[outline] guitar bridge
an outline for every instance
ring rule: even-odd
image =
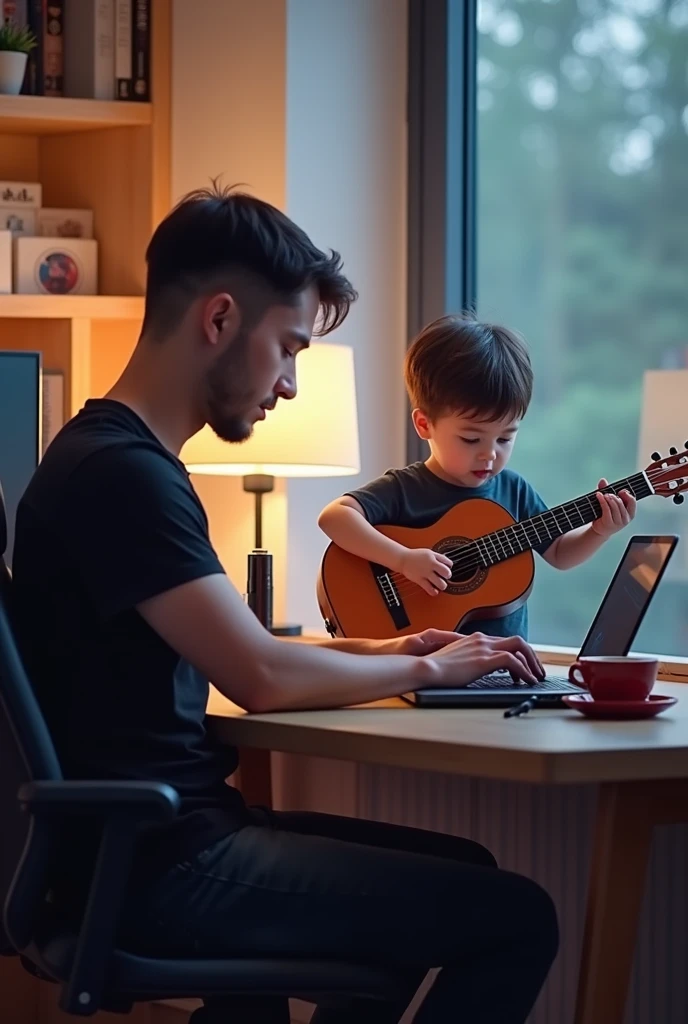
[[[379,591],[396,629],[401,630],[407,627],[411,624],[395,583],[392,579],[389,570],[382,565],[370,563],[374,578]]]

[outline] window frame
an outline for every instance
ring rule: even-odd
[[[475,309],[477,298],[477,12],[478,0],[408,0],[408,161],[407,322],[408,344],[424,325],[450,311]],[[660,659],[660,677],[688,683],[688,658],[651,652]],[[571,647],[533,644],[538,653],[552,664],[570,664],[578,652]],[[406,454],[408,463],[427,458],[427,447],[417,436],[409,415],[406,428]]]
[[[476,299],[476,80],[477,0],[409,0],[408,41],[408,264],[407,321],[409,340],[426,324],[449,311],[473,309]],[[410,463],[427,456],[424,444],[417,436],[409,416],[407,423],[407,458]]]
[[[655,657],[659,659],[658,679],[667,682],[688,683],[688,657],[683,657],[676,655],[664,655],[657,652],[637,651],[633,648],[632,653],[643,656]],[[543,663],[551,665],[567,667],[576,661],[578,653],[578,648],[566,646],[533,643],[533,648]]]

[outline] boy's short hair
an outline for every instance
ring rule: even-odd
[[[404,364],[405,383],[412,407],[421,409],[431,421],[455,413],[475,415],[483,419],[501,419],[511,415],[521,418],[525,415],[532,396],[533,375],[530,358],[524,341],[518,334],[502,326],[478,321],[469,314],[442,316],[421,330],[407,351]]]

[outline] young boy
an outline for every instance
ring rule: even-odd
[[[364,487],[349,492],[326,507],[319,517],[319,526],[332,541],[353,554],[384,565],[408,578],[433,596],[445,589],[452,570],[449,558],[428,549],[411,549],[381,535],[374,527],[380,525],[422,527],[430,525],[459,502],[478,496],[488,498],[503,506],[518,521],[544,512],[548,506],[525,478],[507,468],[518,430],[531,400],[533,374],[527,349],[519,336],[503,327],[479,322],[467,316],[444,316],[424,328],[407,351],[404,370],[414,426],[419,436],[429,442],[430,455],[426,461],[391,470]],[[635,514],[636,500],[626,491],[619,496],[598,493],[602,515],[592,523],[539,546],[536,550],[554,567],[567,570],[590,558],[609,537],[630,523]],[[469,622],[461,631],[527,638],[527,609],[526,605],[504,618]]]

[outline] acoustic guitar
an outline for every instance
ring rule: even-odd
[[[533,549],[583,525],[590,524],[602,514],[596,492],[592,492],[518,523],[502,506],[486,498],[467,499],[453,507],[428,528],[378,526],[379,532],[410,548],[428,548],[447,555],[454,564],[447,588],[432,597],[398,572],[355,556],[331,542],[322,559],[317,585],[317,597],[326,628],[332,637],[392,638],[432,628],[459,631],[471,619],[501,618],[523,605],[531,592],[535,571]],[[646,469],[602,489],[609,494],[627,490],[640,500],[652,495],[671,497],[678,505],[684,500],[682,492],[688,489],[688,454],[672,447],[666,459],[655,453]]]

